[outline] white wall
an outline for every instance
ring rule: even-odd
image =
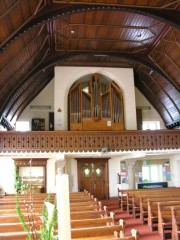
[[[67,122],[68,116],[68,96],[69,90],[73,83],[78,79],[88,74],[98,73],[106,76],[110,78],[116,82],[123,91],[124,101],[125,128],[128,130],[137,130],[136,115],[135,97],[134,82],[133,69],[121,68],[122,69],[116,68],[80,67],[55,67],[55,72],[54,95],[54,102],[55,124],[55,130],[68,130],[68,120]],[[56,112],[60,106],[62,112]]]
[[[67,105],[68,93],[72,83],[80,77],[91,73],[98,72],[112,78],[119,86],[123,91],[124,96],[125,114],[125,124],[127,130],[136,129],[136,106],[150,106],[152,110],[142,110],[143,117],[143,121],[160,121],[160,128],[163,129],[165,128],[164,124],[160,116],[157,112],[145,97],[141,93],[138,89],[134,87],[133,73],[132,69],[122,69],[100,68],[66,67],[55,67],[55,80],[53,79],[34,100],[30,103],[19,117],[18,121],[29,121],[31,127],[31,118],[45,118],[45,129],[48,130],[49,128],[49,110],[30,110],[30,106],[51,106],[51,112],[54,111],[55,115],[55,130],[67,130],[67,116],[68,118]],[[57,111],[60,106],[62,112]]]
[[[8,130],[1,125],[0,126],[0,131],[6,131]]]
[[[9,158],[4,157],[0,157],[0,188],[2,188],[4,194],[4,192],[5,192],[9,194],[14,193],[15,177],[16,177],[15,168],[14,160]]]
[[[30,176],[35,177],[39,177],[37,176],[42,177],[44,176],[44,170],[43,172],[44,168],[41,166],[32,166],[31,169],[28,165],[28,167],[20,167],[19,170],[19,175],[22,177],[32,177]]]
[[[7,193],[14,193],[15,173],[15,167],[14,160],[9,158],[4,157],[0,157],[0,187]],[[123,158],[117,156],[112,158],[108,161],[109,169],[109,197],[117,197],[117,191],[118,187],[121,188],[128,188],[128,184],[121,185],[123,184],[118,184],[118,179],[117,174],[120,173],[120,162]],[[149,160],[166,159],[170,159],[170,167],[172,175],[171,176],[171,181],[168,182],[168,186],[173,186],[180,187],[180,178],[179,174],[180,164],[180,155],[174,155],[166,154],[168,155],[156,156],[147,156],[143,158],[139,158],[139,160]],[[74,192],[78,191],[77,167],[77,161],[71,157],[66,160],[66,167],[65,165],[66,172],[69,176],[69,190]],[[55,181],[56,175],[55,168],[56,158],[52,158],[47,161],[47,192],[56,192]],[[37,175],[41,175],[41,172],[38,172]],[[123,159],[125,161],[127,159]],[[26,172],[28,171],[26,168]]]
[[[51,81],[39,94],[25,109],[18,119],[18,121],[29,121],[30,127],[31,130],[31,119],[34,118],[44,118],[45,120],[45,130],[49,130],[49,112],[53,112],[54,110],[54,80],[51,80]],[[32,110],[31,111],[30,106],[51,106],[51,109],[49,110]]]
[[[160,123],[160,129],[164,129],[166,128],[163,121],[162,120],[162,119],[158,113],[150,103],[137,88],[135,88],[135,92],[136,106],[141,107],[151,107],[151,109],[149,110],[142,110],[142,120],[145,121],[159,121]]]

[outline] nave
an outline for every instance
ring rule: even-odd
[[[118,189],[119,193],[119,198],[104,200],[99,200],[86,191],[82,192],[70,192],[69,196],[71,235],[71,239],[78,240],[84,239],[89,240],[112,239],[131,240],[180,240],[180,188],[176,187],[173,188],[140,190],[122,190]],[[28,234],[24,232],[20,222],[15,208],[17,208],[17,200],[14,194],[4,195],[0,200],[0,240],[25,240]],[[30,199],[28,194],[22,194],[18,195],[18,204],[21,210],[27,225],[32,222],[35,224],[36,232],[34,239],[44,239],[40,237],[40,225],[42,222],[42,206],[48,196],[50,202],[54,202],[56,195],[54,194],[37,193],[32,195]],[[57,221],[54,227],[55,233],[59,235]],[[150,210],[153,217],[148,215]],[[153,218],[151,225],[149,218]],[[69,240],[65,237],[59,239]],[[59,210],[59,216],[61,216],[61,212]],[[48,240],[56,239],[54,238],[49,238]],[[31,229],[29,229],[30,234],[31,236]],[[148,200],[143,202],[144,199]]]
[[[43,218],[45,217],[42,210],[44,201],[47,205],[47,196],[49,202],[53,203],[56,197],[56,194],[35,193],[33,194],[18,194],[18,205],[15,194],[4,195],[0,200],[0,240],[23,240],[27,239],[40,240],[52,240],[56,239],[67,240],[72,239],[76,240],[80,239],[95,240],[105,239],[138,240],[138,235],[137,231],[133,229],[131,234],[124,238],[125,228],[125,224],[124,220],[120,219],[115,223],[114,213],[109,211],[106,206],[102,206],[102,204],[88,192],[70,192],[69,195],[70,219],[70,226],[71,238],[65,237],[68,235],[62,235],[62,232],[58,233],[60,228],[62,230],[61,225],[59,228],[59,216],[64,219],[63,226],[68,229],[68,223],[66,222],[67,216],[62,216],[63,210],[61,208],[59,212],[58,201],[57,202],[58,219],[52,219],[54,222],[54,235],[51,237],[42,237],[42,230],[44,231],[42,227],[44,223]],[[49,214],[48,216],[48,220],[45,224],[47,229],[50,227],[46,224],[49,222]],[[22,215],[24,220],[22,227],[22,221],[20,222],[20,217],[22,219]],[[24,227],[26,224],[26,232]],[[54,238],[58,235],[59,238]],[[64,209],[66,204],[63,205]],[[58,200],[58,194],[56,199]]]
[[[120,218],[124,219],[125,223],[125,234],[126,236],[130,234],[131,233],[131,229],[136,229],[139,233],[139,240],[161,240],[161,238],[157,230],[152,232],[149,228],[147,224],[146,225],[141,223],[140,219],[135,219],[132,214],[127,213],[127,211],[126,210],[122,210],[119,206],[118,200],[116,199],[114,200],[102,201],[104,205],[105,204],[106,204],[109,210],[114,212],[115,214],[115,221],[118,221],[119,217]]]

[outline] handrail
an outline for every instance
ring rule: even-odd
[[[0,152],[40,152],[64,152],[71,151],[76,152],[91,151],[101,151],[102,148],[106,146],[109,151],[126,151],[141,150],[145,150],[180,149],[180,130],[148,130],[144,131],[136,130],[127,130],[125,131],[40,131],[18,132],[14,131],[4,132],[0,132]]]

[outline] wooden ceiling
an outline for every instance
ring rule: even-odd
[[[167,128],[175,128],[180,126],[180,19],[179,11],[180,9],[180,1],[174,0],[78,0],[74,1],[50,0],[5,0],[0,2],[0,99],[0,123],[9,130],[12,129],[14,124],[24,109],[51,80],[54,75],[54,66],[95,66],[123,68],[134,68],[135,85],[149,101],[158,112],[162,118]]]

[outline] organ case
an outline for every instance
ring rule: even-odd
[[[105,80],[98,74],[93,74],[86,84],[81,80],[72,87],[69,94],[70,114],[70,130],[95,130],[99,131],[114,130],[124,130],[124,118],[123,101],[123,97],[121,89],[111,80]]]

